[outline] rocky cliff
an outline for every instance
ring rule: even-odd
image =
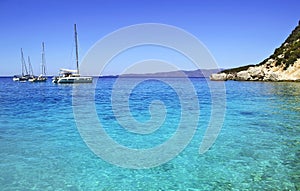
[[[300,20],[298,25],[292,32],[282,45],[274,51],[274,52],[271,56],[260,63],[256,65],[250,65],[232,69],[224,70],[216,74],[212,74],[210,77],[211,80],[228,80],[251,81],[300,81]]]

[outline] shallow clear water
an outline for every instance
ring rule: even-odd
[[[200,112],[200,119],[196,132],[188,146],[175,158],[164,164],[148,169],[134,169],[122,168],[111,164],[101,159],[90,150],[81,137],[75,123],[72,106],[73,85],[55,85],[49,81],[45,83],[21,83],[13,82],[11,78],[0,78],[0,190],[178,190],[300,190],[300,83],[276,83],[242,82],[226,81],[226,113],[223,127],[214,145],[203,155],[199,155],[199,147],[210,118],[211,106],[210,92],[205,79],[191,79],[196,89],[199,100]],[[150,148],[167,140],[175,132],[180,119],[181,107],[177,94],[168,85],[155,80],[147,80],[137,86],[130,95],[129,104],[132,116],[139,122],[145,122],[151,118],[149,111],[149,105],[154,99],[164,102],[167,113],[166,118],[161,127],[149,135],[141,135],[127,132],[119,124],[114,116],[111,104],[111,90],[116,79],[110,78],[98,79],[95,95],[96,110],[99,118],[106,132],[119,143],[130,148],[141,149]],[[86,83],[85,88],[92,89],[92,85]],[[129,84],[134,83],[134,79],[127,79]],[[180,79],[173,79],[177,84],[181,83]],[[213,82],[214,86],[220,82]]]

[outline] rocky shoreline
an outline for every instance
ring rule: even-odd
[[[222,72],[215,74],[210,75],[210,80],[215,81],[224,81],[228,80],[245,81],[272,81],[276,82],[285,81],[296,82],[300,82],[300,59],[299,59],[291,66],[286,69],[285,70],[283,66],[276,66],[276,62],[272,59],[269,59],[266,63],[262,65],[252,66],[247,69],[248,70],[244,70],[237,72]]]

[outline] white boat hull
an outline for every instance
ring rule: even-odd
[[[31,77],[27,75],[23,76],[19,75],[21,76],[15,76],[13,77],[13,81],[25,82],[29,80],[30,78]]]
[[[46,82],[47,78],[43,76],[40,76],[38,77],[31,78],[27,81],[34,82]]]
[[[55,77],[52,82],[55,83],[63,84],[78,83],[92,83],[93,79],[92,77]]]

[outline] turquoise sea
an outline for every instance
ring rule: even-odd
[[[74,85],[62,85],[52,84],[50,79],[45,83],[23,83],[13,82],[11,78],[2,77],[0,81],[0,191],[49,190],[68,190],[72,191],[85,190],[200,190],[300,190],[300,83],[243,82],[229,81],[225,82],[226,92],[226,111],[223,126],[213,146],[203,154],[199,154],[199,148],[210,119],[211,109],[211,92],[204,78],[190,78],[197,94],[200,110],[199,121],[194,136],[184,150],[168,162],[152,168],[138,169],[125,168],[114,165],[102,159],[92,152],[82,138],[76,125],[73,109],[72,97],[74,93]],[[139,134],[126,131],[117,121],[111,105],[112,90],[117,78],[102,78],[97,80],[94,99],[96,112],[107,134],[121,145],[135,149],[147,149],[163,143],[173,135],[180,121],[182,104],[173,88],[158,80],[148,79],[137,85],[130,93],[128,102],[131,115],[126,114],[122,116],[125,122],[128,116],[142,123],[150,119],[149,104],[156,99],[165,104],[166,115],[161,127],[149,134]],[[122,87],[126,90],[126,84],[133,84],[138,79],[128,78]],[[180,78],[172,79],[179,87],[182,83]],[[93,84],[83,84],[84,88],[93,90]],[[221,82],[211,82],[212,86],[218,86]],[[119,156],[126,164],[126,157]],[[123,106],[124,102],[118,102],[119,106]],[[112,150],[112,155],[119,155]],[[86,112],[87,119],[91,113]],[[184,93],[184,86],[180,92]]]

